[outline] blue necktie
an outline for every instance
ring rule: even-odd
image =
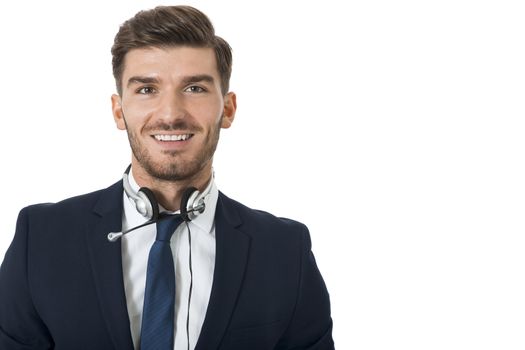
[[[175,285],[175,270],[172,253],[170,246],[170,240],[172,235],[176,229],[183,221],[179,215],[174,217],[164,218],[157,222],[157,235],[149,254],[147,270],[146,284],[142,319],[140,347],[141,350],[173,350],[174,340],[174,323]]]

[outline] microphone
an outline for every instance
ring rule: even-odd
[[[127,230],[119,232],[112,232],[108,233],[107,237],[108,241],[113,242],[117,241],[119,239],[124,235],[135,230],[148,225],[158,222],[161,218],[157,219],[153,219],[149,220],[142,224],[138,226],[136,226]]]
[[[109,242],[115,242],[122,237],[122,236],[140,228],[156,223],[164,219],[178,215],[184,219],[184,221],[191,221],[186,214],[196,212],[200,213],[204,212],[205,208],[205,204],[206,203],[202,202],[190,209],[188,209],[183,213],[178,212],[174,214],[164,214],[166,213],[161,214],[156,218],[151,219],[140,225],[136,226],[124,231],[116,232],[112,232],[108,233],[107,238]]]

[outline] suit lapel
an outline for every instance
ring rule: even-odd
[[[86,236],[93,276],[102,312],[110,335],[116,349],[133,349],[129,318],[127,310],[123,280],[121,246],[120,240],[112,243],[107,240],[107,233],[120,231],[122,226],[122,182],[118,183],[103,191],[93,210],[94,214],[90,228]],[[225,333],[235,306],[238,294],[241,288],[249,253],[250,237],[238,229],[242,222],[233,201],[220,193],[215,216],[216,234],[216,260],[211,295],[202,329],[195,350],[217,349]]]
[[[237,229],[242,222],[232,200],[220,193],[215,216],[216,234],[216,258],[212,289],[206,314],[199,339],[194,350],[217,349],[223,337],[229,323],[242,283],[248,258],[250,240],[249,236]]]
[[[114,345],[115,349],[133,349],[131,334],[123,281],[121,247],[121,242],[108,242],[107,233],[120,231],[122,226],[122,195],[123,191],[122,182],[118,183],[103,191],[93,210],[94,214],[91,226],[87,233],[87,242],[93,275],[102,313]]]

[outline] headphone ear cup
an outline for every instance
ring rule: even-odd
[[[150,189],[146,187],[141,187],[137,193],[137,195],[140,199],[135,202],[136,204],[137,211],[150,220],[156,220],[159,215],[159,210],[157,201],[154,194]]]
[[[194,187],[188,187],[183,193],[181,199],[181,203],[180,207],[181,217],[182,217],[184,221],[188,222],[192,220],[192,214],[194,213],[188,212],[188,208],[192,209],[193,205],[193,200],[198,197],[198,190]],[[193,197],[192,203],[188,203],[192,197]]]

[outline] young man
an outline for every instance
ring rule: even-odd
[[[311,252],[308,229],[302,224],[248,208],[218,192],[213,180],[212,162],[221,129],[231,127],[236,112],[236,95],[228,91],[232,59],[229,45],[214,34],[213,26],[205,15],[190,6],[172,6],[141,12],[121,26],[112,48],[114,72],[118,94],[112,96],[112,109],[117,128],[127,131],[132,152],[131,164],[122,180],[106,189],[53,204],[31,206],[21,210],[14,239],[0,268],[0,349],[333,349],[332,326],[328,293]]]

